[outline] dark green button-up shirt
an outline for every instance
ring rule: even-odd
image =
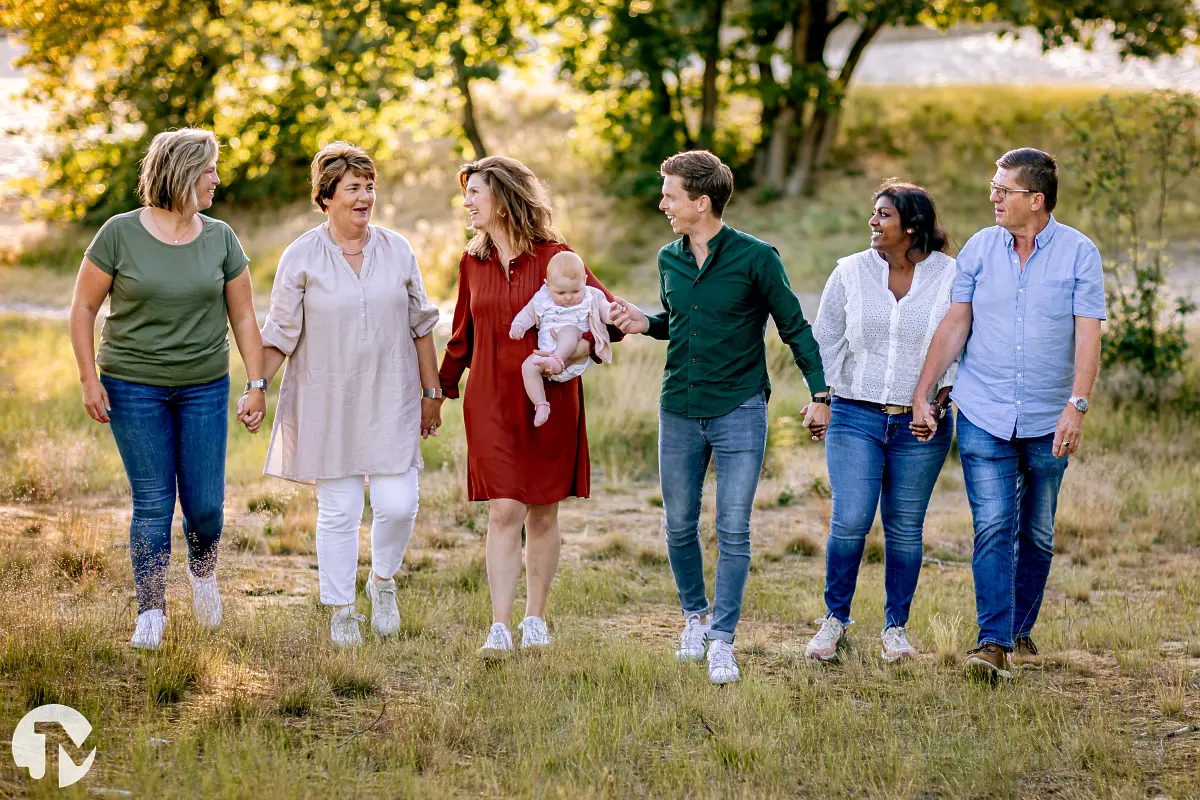
[[[803,373],[811,393],[827,392],[818,346],[790,284],[776,248],[727,225],[710,241],[708,259],[699,268],[684,236],[659,250],[658,260],[662,313],[649,317],[648,336],[669,341],[661,395],[661,408],[689,417],[708,418],[726,414],[760,391],[770,392],[764,341],[768,313],[774,320],[782,340],[790,347],[795,361]]]

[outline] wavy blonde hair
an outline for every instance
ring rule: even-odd
[[[184,128],[156,134],[140,167],[138,194],[145,206],[160,208],[170,211],[183,211],[196,208],[198,201],[194,185],[216,158],[219,150],[218,140],[211,131],[194,128]]]
[[[552,242],[561,243],[565,240],[552,223],[552,209],[546,188],[531,170],[517,159],[501,156],[489,156],[463,165],[458,172],[460,187],[465,196],[468,181],[472,175],[483,174],[493,199],[495,219],[500,224],[517,253],[532,252],[536,243]],[[494,246],[491,235],[484,231],[478,231],[467,245],[467,252],[479,259],[489,259]]]

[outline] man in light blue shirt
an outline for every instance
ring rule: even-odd
[[[979,629],[978,646],[967,655],[970,671],[1011,679],[1010,665],[1036,666],[1041,663],[1031,636],[1040,608],[1052,558],[1053,527],[1058,495],[1069,454],[1079,449],[1085,413],[1099,367],[1101,321],[1106,319],[1102,264],[1097,248],[1085,235],[1053,219],[1059,182],[1054,157],[1033,148],[1020,148],[1000,157],[990,191],[997,224],[974,235],[958,254],[951,308],[934,335],[914,397],[914,431],[929,439],[938,422],[928,403],[937,380],[961,351],[962,358],[952,397],[958,407],[959,450],[974,523],[973,567]]]

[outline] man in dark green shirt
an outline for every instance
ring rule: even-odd
[[[829,422],[829,399],[818,348],[774,247],[724,224],[721,216],[733,190],[732,172],[717,157],[704,150],[674,155],[662,164],[663,198],[659,205],[680,239],[660,249],[658,261],[662,313],[650,317],[620,298],[613,304],[614,322],[624,333],[642,333],[668,341],[660,407],[659,462],[669,557],[686,623],[676,658],[697,661],[706,656],[712,683],[734,682],[740,675],[731,650],[750,563],[750,518],[767,439],[767,402],[771,389],[766,366],[764,336],[769,314],[814,394],[804,424],[818,440]],[[710,461],[715,461],[717,473],[716,527],[719,553],[710,625],[698,528],[704,478]]]

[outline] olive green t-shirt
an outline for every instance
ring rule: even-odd
[[[204,384],[224,377],[230,368],[225,284],[239,275],[249,261],[232,229],[226,223],[199,214],[204,229],[194,241],[181,245],[166,244],[153,236],[140,221],[141,208],[112,217],[103,225],[86,251],[86,257],[113,279],[110,295],[110,313],[103,326],[96,362],[102,374],[129,382],[171,387]]]

